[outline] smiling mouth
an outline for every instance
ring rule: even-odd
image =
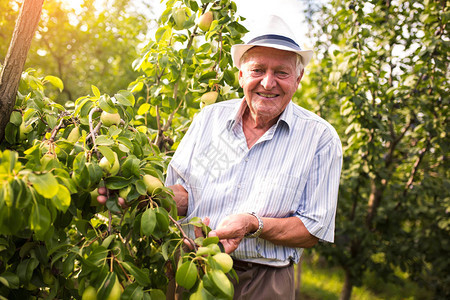
[[[278,94],[270,94],[262,93],[258,92],[257,95],[258,95],[265,98],[274,98],[278,96]]]

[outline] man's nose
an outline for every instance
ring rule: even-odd
[[[261,85],[267,90],[271,90],[272,88],[276,86],[276,81],[274,76],[275,75],[270,72],[266,72],[266,73],[262,79],[261,81]]]

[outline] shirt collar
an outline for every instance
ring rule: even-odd
[[[232,111],[229,116],[227,120],[227,130],[231,130],[242,123],[242,118],[244,111],[247,106],[247,103],[243,97],[242,100]],[[293,123],[293,104],[291,100],[281,114],[277,122],[277,127],[280,122],[284,122],[287,126],[289,131]]]

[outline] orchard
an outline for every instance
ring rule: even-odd
[[[246,31],[235,14],[236,6],[232,1],[166,1],[166,9],[160,17],[157,31],[132,66],[140,75],[126,88],[108,96],[92,84],[90,94],[61,105],[49,96],[48,89],[64,90],[64,83],[55,76],[38,77],[32,68],[22,73],[14,108],[6,126],[0,154],[0,299],[164,299],[169,280],[175,280],[192,299],[231,299],[234,291],[230,279],[235,275],[230,256],[222,252],[217,237],[189,239],[177,221],[177,211],[169,189],[163,185],[166,166],[196,112],[204,105],[238,96],[234,70],[229,52],[231,45],[238,42]],[[194,219],[191,223],[208,231],[201,221]]]
[[[238,15],[236,4],[230,0],[167,0],[151,37],[146,34],[151,23],[141,12],[133,12],[128,9],[138,1],[110,0],[113,5],[101,12],[92,0],[83,1],[84,9],[67,13],[61,0],[0,1],[0,157],[0,299],[165,299],[169,282],[178,282],[189,299],[232,299],[234,272],[230,256],[222,251],[216,238],[188,239],[178,217],[171,191],[163,186],[167,165],[196,114],[206,105],[243,96],[230,55],[231,45],[239,43],[247,31]],[[324,5],[318,1],[303,1],[306,20],[304,33],[313,43],[314,56],[292,101],[328,120],[336,129],[343,143],[344,156],[339,195],[334,245],[322,243],[304,253],[307,259],[320,257],[320,265],[326,265],[326,283],[313,271],[309,281],[320,281],[317,288],[323,291],[325,283],[333,284],[336,270],[342,275],[337,292],[324,291],[344,300],[351,299],[354,287],[369,286],[378,299],[450,299],[449,259],[450,208],[449,135],[449,7],[446,1],[392,1],[330,0]],[[190,222],[207,233],[210,229],[197,218]],[[74,13],[79,23],[71,23]]]

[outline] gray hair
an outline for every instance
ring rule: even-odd
[[[304,69],[303,61],[301,56],[298,54],[296,54],[296,67],[295,65],[296,73],[297,77],[300,76]],[[249,51],[247,51],[251,49],[250,47],[241,57],[240,62],[241,67],[243,63],[245,63],[249,56]]]

